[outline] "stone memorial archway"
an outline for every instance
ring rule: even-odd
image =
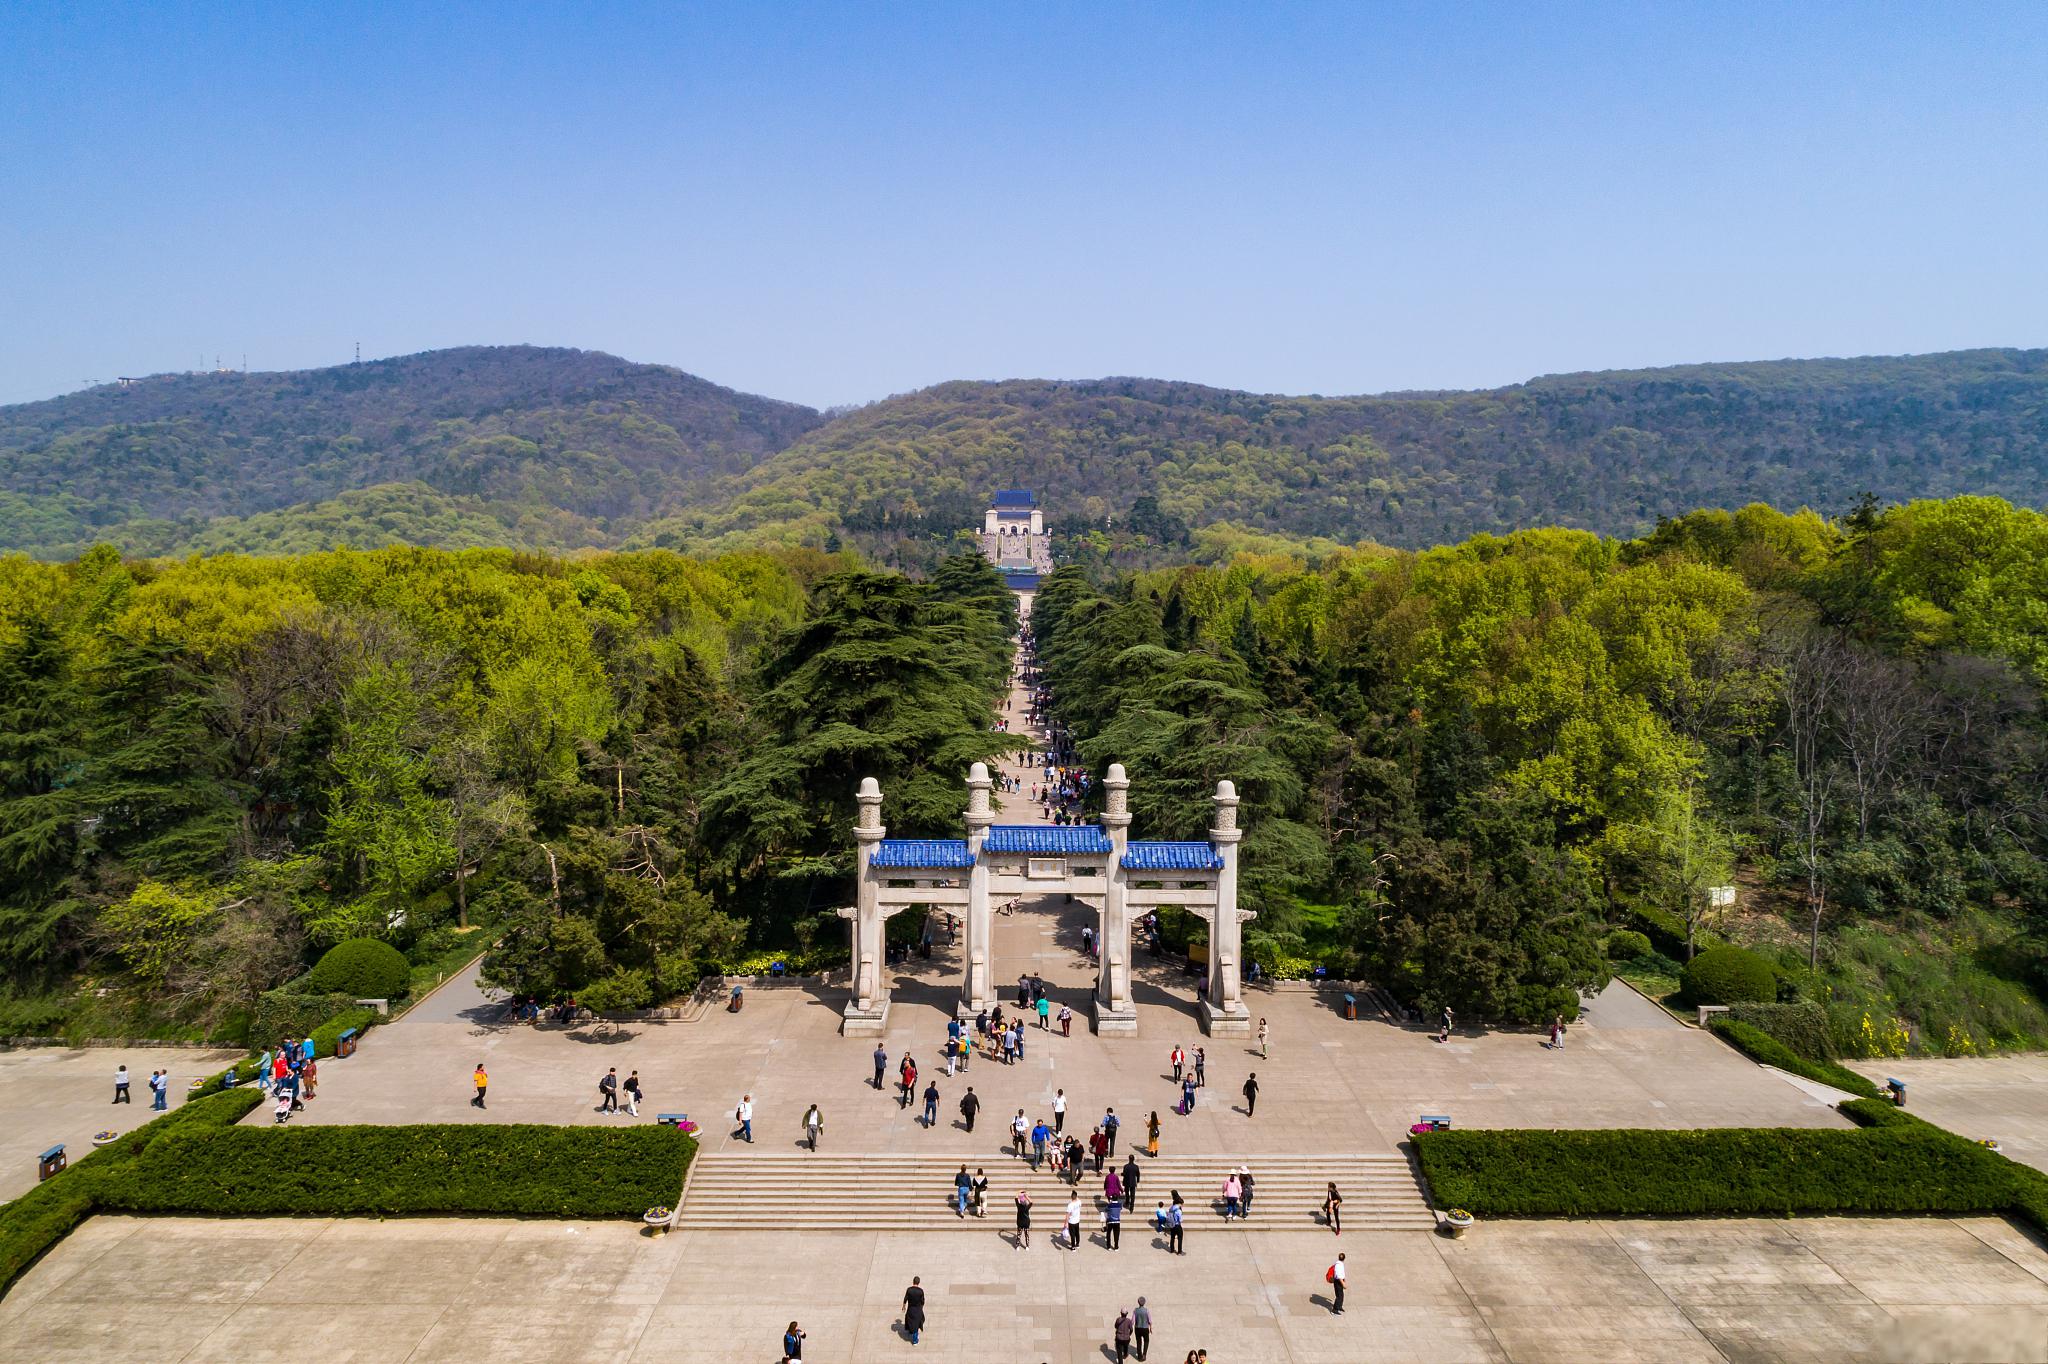
[[[1248,1036],[1251,1020],[1241,997],[1241,924],[1255,915],[1237,907],[1238,799],[1231,781],[1218,782],[1207,842],[1129,841],[1128,779],[1122,764],[1111,765],[1104,780],[1105,807],[1099,823],[1061,826],[996,823],[987,765],[975,763],[968,776],[964,840],[889,839],[881,820],[882,790],[873,778],[864,779],[856,793],[857,902],[838,913],[852,922],[852,997],[844,1009],[842,1031],[851,1036],[884,1032],[891,1000],[885,976],[884,923],[890,916],[916,906],[943,908],[962,914],[964,968],[955,1012],[970,1017],[998,1002],[993,972],[993,901],[1050,894],[1068,894],[1096,909],[1102,963],[1092,1007],[1098,1033],[1136,1033],[1137,1016],[1131,993],[1131,926],[1136,915],[1165,905],[1185,909],[1210,923],[1208,986],[1200,1023],[1211,1036]]]

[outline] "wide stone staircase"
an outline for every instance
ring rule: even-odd
[[[681,1229],[922,1230],[1007,1228],[1014,1224],[1014,1195],[1028,1188],[1034,1201],[1034,1230],[1048,1236],[1063,1219],[1068,1186],[1045,1169],[1033,1174],[1027,1162],[1008,1156],[968,1161],[970,1174],[979,1165],[990,1178],[987,1218],[957,1218],[953,1210],[953,1180],[961,1161],[936,1154],[834,1153],[828,1149],[815,1154],[732,1151],[699,1154],[693,1165],[675,1224]],[[1319,1226],[1326,1184],[1334,1179],[1343,1198],[1343,1226],[1349,1230],[1428,1230],[1437,1225],[1418,1173],[1405,1153],[1375,1154],[1138,1157],[1141,1173],[1136,1211],[1125,1215],[1133,1237],[1148,1233],[1151,1209],[1178,1189],[1191,1231],[1222,1226],[1220,1189],[1228,1172],[1242,1163],[1255,1175],[1252,1218],[1229,1225],[1246,1230],[1309,1230]],[[1080,1180],[1087,1230],[1097,1227],[1102,1182],[1089,1163]]]

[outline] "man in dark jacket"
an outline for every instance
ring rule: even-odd
[[[970,1085],[960,1101],[959,1106],[964,1122],[965,1131],[973,1132],[980,1101]]]
[[[1132,1153],[1127,1159],[1121,1171],[1122,1191],[1123,1204],[1126,1210],[1134,1210],[1137,1188],[1142,1172]]]

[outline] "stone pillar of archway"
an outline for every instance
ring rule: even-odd
[[[1098,924],[1099,968],[1093,1004],[1097,1033],[1136,1033],[1137,1017],[1130,987],[1131,931],[1125,893],[1127,876],[1121,862],[1127,847],[1131,816],[1128,811],[1128,777],[1122,764],[1111,764],[1104,779],[1105,807],[1099,821],[1112,845],[1107,871],[1104,900]]]
[[[854,831],[856,846],[856,904],[837,912],[851,921],[852,953],[851,997],[842,1016],[842,1032],[846,1035],[878,1035],[885,1031],[890,999],[885,977],[884,917],[880,903],[879,888],[871,864],[876,845],[887,835],[879,814],[883,796],[875,778],[864,778],[856,792],[857,816]]]
[[[1222,863],[1217,879],[1215,907],[1210,922],[1210,948],[1208,995],[1201,1014],[1204,1031],[1212,1036],[1250,1036],[1250,1016],[1241,996],[1242,921],[1255,915],[1238,910],[1238,845],[1242,837],[1237,818],[1238,797],[1230,780],[1219,781],[1213,800],[1215,818],[1208,837]]]
[[[992,781],[987,764],[978,762],[971,766],[968,782],[969,802],[965,816],[967,851],[971,860],[963,940],[963,977],[955,1014],[960,1017],[972,1017],[995,1003],[992,987],[993,953],[993,927],[989,893],[989,871],[980,858],[988,829],[995,819],[991,801]]]

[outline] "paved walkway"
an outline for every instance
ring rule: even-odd
[[[1984,1058],[1921,1058],[1846,1063],[1882,1087],[1889,1077],[1906,1081],[1909,1112],[1973,1140],[1997,1139],[2005,1155],[2048,1172],[2048,1054],[2028,1053]]]
[[[1458,1361],[2048,1360],[2048,1254],[1998,1218],[1485,1223],[1456,1243],[1429,1233],[1189,1233],[1185,1258],[1168,1257],[1149,1235],[1132,1234],[1121,1251],[1053,1249],[1043,1234],[1021,1252],[996,1234],[732,1231],[650,1237],[630,1225],[509,1220],[146,1219],[98,1216],[60,1245],[0,1303],[0,1364],[126,1359],[197,1361],[659,1361],[670,1364],[773,1360],[790,1319],[803,1323],[809,1364],[910,1360],[964,1364],[1076,1364],[1105,1359],[1113,1315],[1145,1294],[1156,1321],[1151,1360],[1175,1364],[1197,1346],[1221,1364],[1352,1364],[1375,1359]],[[899,1333],[901,1296],[913,1273],[923,1278],[930,1308],[924,1341],[914,1348]],[[1346,1314],[1333,1316],[1322,1274],[1342,1244],[1351,1276]]]
[[[0,1052],[0,1177],[0,1202],[18,1197],[37,1183],[36,1156],[52,1145],[63,1143],[72,1162],[91,1152],[90,1136],[101,1129],[128,1131],[152,1118],[147,1081],[152,1070],[163,1068],[172,1072],[171,1106],[179,1104],[190,1081],[219,1071],[242,1053],[182,1048],[79,1048],[35,1047]],[[125,1063],[131,1072],[131,1104],[112,1104],[116,1068]]]

